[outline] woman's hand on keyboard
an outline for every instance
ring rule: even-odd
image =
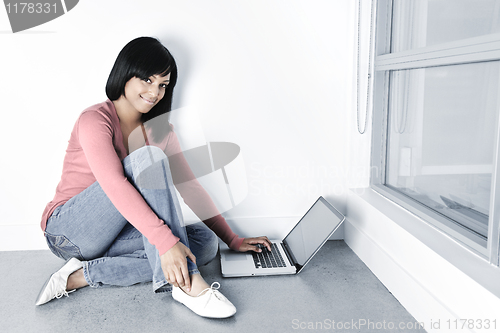
[[[265,236],[260,236],[262,237],[257,237],[245,238],[242,244],[239,249],[240,252],[252,251],[256,252],[260,252],[262,251],[261,246],[266,247],[270,252],[271,250],[271,241]]]

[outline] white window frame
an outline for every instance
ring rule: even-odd
[[[472,278],[496,296],[500,297],[500,218],[500,124],[497,124],[495,143],[495,154],[493,162],[492,189],[490,200],[490,210],[487,239],[476,238],[463,228],[404,195],[385,186],[386,157],[389,96],[389,74],[391,70],[409,69],[500,60],[500,34],[487,35],[394,53],[390,53],[391,40],[392,8],[393,0],[373,0],[372,16],[372,31],[374,42],[372,53],[373,69],[369,76],[372,80],[373,91],[371,98],[372,119],[371,188],[419,217],[427,225],[418,225],[402,220],[396,222],[433,250]]]

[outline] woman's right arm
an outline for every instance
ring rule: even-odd
[[[160,255],[165,253],[176,244],[179,239],[173,235],[169,228],[151,209],[140,194],[128,180],[124,173],[121,161],[115,150],[113,143],[113,130],[109,119],[99,111],[91,110],[83,113],[78,120],[78,138],[90,168],[96,179],[117,210],[153,244],[159,251]]]

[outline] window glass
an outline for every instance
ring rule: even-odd
[[[493,167],[494,147],[500,98],[499,83],[500,61],[486,62],[416,69],[390,71],[390,86],[386,174],[386,185],[421,203],[483,237],[487,237],[491,186]]]
[[[392,52],[398,52],[428,46],[496,33],[500,33],[500,0],[394,0],[393,7],[393,23]]]

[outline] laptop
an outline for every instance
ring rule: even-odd
[[[266,248],[262,248],[262,252],[258,253],[253,251],[243,252],[234,251],[228,248],[226,244],[220,243],[220,253],[222,273],[223,277],[257,276],[268,275],[299,274],[306,265],[320,249],[323,245],[345,220],[343,215],[322,197],[319,197],[316,201],[283,240],[270,240],[273,244],[271,252]]]

